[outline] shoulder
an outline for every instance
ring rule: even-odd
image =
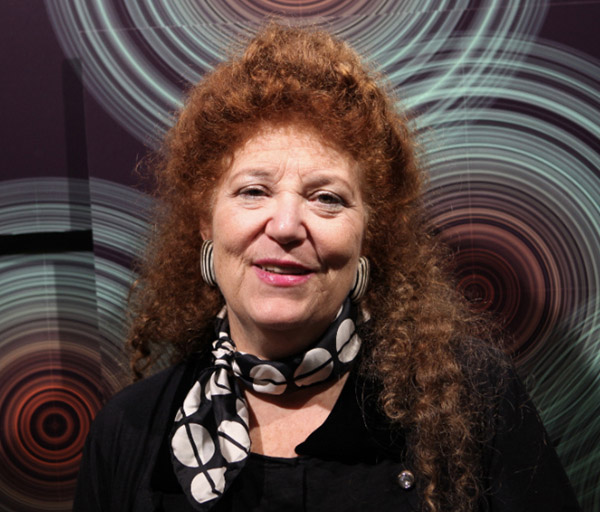
[[[505,434],[519,430],[521,435],[528,434],[532,435],[539,439],[543,438],[545,434],[541,420],[511,358],[499,349],[486,344],[479,340],[467,340],[462,347],[458,359],[463,368],[469,400],[469,405],[481,414],[480,418],[489,429],[487,434],[493,436],[497,439]]]
[[[144,418],[149,416],[156,407],[156,405],[161,399],[173,386],[177,386],[179,380],[184,370],[184,364],[179,364],[161,371],[149,377],[134,383],[123,389],[110,399],[98,414],[95,420],[95,424],[100,423],[107,423],[123,416],[127,416]]]
[[[137,452],[148,448],[147,444],[150,440],[153,430],[159,438],[164,433],[156,431],[156,427],[167,420],[170,408],[170,401],[174,395],[184,369],[183,365],[179,364],[133,384],[128,386],[111,398],[99,412],[93,422],[86,442],[88,454],[112,466],[125,457],[133,459],[138,457]]]
[[[161,419],[169,390],[176,384],[183,369],[180,364],[127,387],[110,399],[94,420],[86,441],[81,460],[73,509],[78,511],[123,510],[131,510],[133,497],[142,494],[147,480],[145,471],[154,457],[159,440],[163,434],[154,427]]]
[[[455,350],[455,357],[462,370],[464,390],[466,397],[466,404],[472,411],[489,417],[490,415],[497,416],[499,408],[507,402],[527,402],[529,399],[511,358],[499,348],[486,341],[475,338],[468,338],[461,341]]]
[[[191,387],[190,383],[200,368],[198,357],[192,356],[185,362],[176,365],[127,387],[110,399],[93,421],[83,452],[75,497],[74,510],[151,510],[150,482],[153,468],[161,445],[172,424],[176,408],[183,399],[182,395]]]
[[[174,417],[174,411],[177,405],[178,396],[186,386],[191,387],[191,383],[198,370],[200,361],[198,357],[192,356],[187,360],[170,367],[142,380],[129,385],[110,399],[97,415],[92,425],[90,436],[107,440],[117,433],[122,437],[131,432],[135,435],[139,435],[146,431],[152,430],[154,426],[168,424],[168,419],[170,415]]]
[[[481,440],[484,444],[482,463],[486,496],[489,508],[500,511],[542,510],[551,511],[578,511],[578,504],[565,472],[540,417],[511,359],[499,350],[483,346],[476,348],[480,354],[471,361],[466,372],[474,392],[478,394],[483,405],[484,416],[483,421],[489,428]]]

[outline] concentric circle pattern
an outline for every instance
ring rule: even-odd
[[[50,498],[57,506],[68,500],[74,489],[74,483],[85,438],[93,418],[100,407],[102,401],[97,389],[100,378],[100,366],[81,345],[84,335],[74,342],[68,343],[52,340],[33,342],[31,336],[26,340],[20,338],[8,345],[3,342],[2,351],[0,405],[1,428],[0,433],[0,492],[3,504],[25,504],[34,509],[44,510]],[[38,326],[37,335],[52,336],[43,324]],[[10,356],[4,352],[12,349]]]
[[[39,254],[17,254],[0,256],[0,502],[11,510],[69,510],[82,448],[92,420],[105,399],[123,387],[129,380],[123,345],[126,296],[133,278],[130,268],[132,259],[142,247],[151,202],[148,198],[128,188],[100,180],[93,180],[89,183],[59,179],[36,179],[4,182],[0,192],[0,233],[5,234],[22,234],[34,231],[49,233],[75,229],[93,229],[95,252],[61,250],[54,253],[52,246]]]
[[[600,341],[597,321],[600,316],[600,179],[600,68],[597,62],[566,48],[541,42],[532,42],[522,47],[527,53],[500,60],[484,79],[466,90],[460,82],[451,82],[428,101],[415,121],[420,130],[431,174],[428,196],[432,221],[441,237],[454,250],[458,284],[476,308],[496,313],[513,338],[506,349],[515,356],[553,439],[560,439],[558,449],[584,508],[594,509],[600,495],[598,471],[599,449],[584,450],[582,446],[596,446],[600,435],[598,390]],[[463,63],[468,68],[477,64],[468,60]]]
[[[598,78],[600,69],[596,63],[547,45],[530,44],[529,55],[506,64],[514,68],[510,81],[504,84],[502,75],[494,88],[486,85],[471,90],[471,95],[459,108],[447,110],[442,117],[437,110],[425,116],[434,131],[425,133],[429,150],[426,156],[432,174],[429,195],[433,223],[447,242],[456,249],[459,283],[477,307],[500,313],[514,337],[513,349],[523,364],[536,359],[558,322],[563,322],[584,304],[592,305],[600,287],[600,270],[596,247],[600,247],[600,183],[596,174],[600,161],[597,142],[600,135],[600,101]],[[453,92],[456,99],[461,95],[458,90]]]
[[[535,33],[543,20],[547,2],[485,0],[480,2],[465,2],[459,6],[452,0],[432,1],[410,0],[399,2],[394,0],[278,1],[207,0],[203,1],[160,2],[156,0],[100,0],[94,3],[83,0],[45,0],[46,8],[62,47],[68,57],[82,59],[86,86],[113,117],[143,142],[154,139],[168,128],[172,121],[171,113],[181,107],[182,83],[193,83],[227,55],[227,51],[242,38],[247,36],[269,16],[277,15],[292,23],[309,21],[324,26],[348,40],[389,74],[394,85],[422,84],[412,95],[410,105],[422,104],[447,87],[447,83],[457,81],[464,87],[469,87],[486,76],[500,58],[510,59],[526,42],[518,37]],[[477,64],[468,68],[463,65],[467,59]],[[469,39],[459,37],[469,33]]]

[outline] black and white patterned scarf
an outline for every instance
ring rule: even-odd
[[[249,423],[249,413],[241,385],[246,386],[257,392],[279,395],[287,391],[313,385],[342,375],[349,370],[359,352],[361,341],[356,331],[357,307],[347,299],[340,309],[336,318],[319,340],[304,352],[280,361],[262,360],[250,354],[237,352],[233,341],[229,336],[229,326],[224,309],[218,316],[216,328],[218,337],[213,343],[213,365],[204,370],[187,395],[176,416],[170,440],[171,456],[176,475],[186,495],[197,511],[208,511],[229,487],[244,466],[250,450]]]

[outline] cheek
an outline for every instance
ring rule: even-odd
[[[242,236],[244,229],[244,219],[236,214],[235,210],[222,205],[217,205],[214,210],[212,221],[213,240],[215,244],[228,251],[237,244]]]
[[[254,231],[249,223],[249,218],[247,217],[230,214],[226,215],[215,216],[214,231],[214,248],[215,266],[217,273],[222,275],[227,279],[234,279],[238,274],[235,270],[243,264],[249,257],[249,249],[252,243]],[[229,273],[231,275],[223,275]]]
[[[338,229],[322,230],[319,237],[321,250],[321,256],[327,263],[330,268],[338,270],[346,268],[353,273],[360,256],[362,240],[362,224],[356,224],[351,223]]]
[[[229,236],[224,239],[217,236],[214,247],[214,266],[219,288],[227,302],[239,291],[244,273],[243,270],[243,249],[239,245],[235,243],[235,237]]]
[[[229,232],[231,236],[223,237],[216,237],[214,248],[214,256],[215,266],[217,270],[234,267],[239,264],[240,261],[243,254],[243,248],[240,243],[240,239],[235,237],[235,233]]]

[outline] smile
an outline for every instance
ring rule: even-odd
[[[269,265],[269,266],[262,265],[258,265],[258,267],[267,272],[269,272],[284,275],[305,275],[311,272],[307,269],[299,267],[282,267]]]
[[[258,278],[264,283],[270,286],[289,288],[301,285],[308,281],[314,275],[314,271],[302,265],[290,262],[261,260],[254,263],[254,269]]]

